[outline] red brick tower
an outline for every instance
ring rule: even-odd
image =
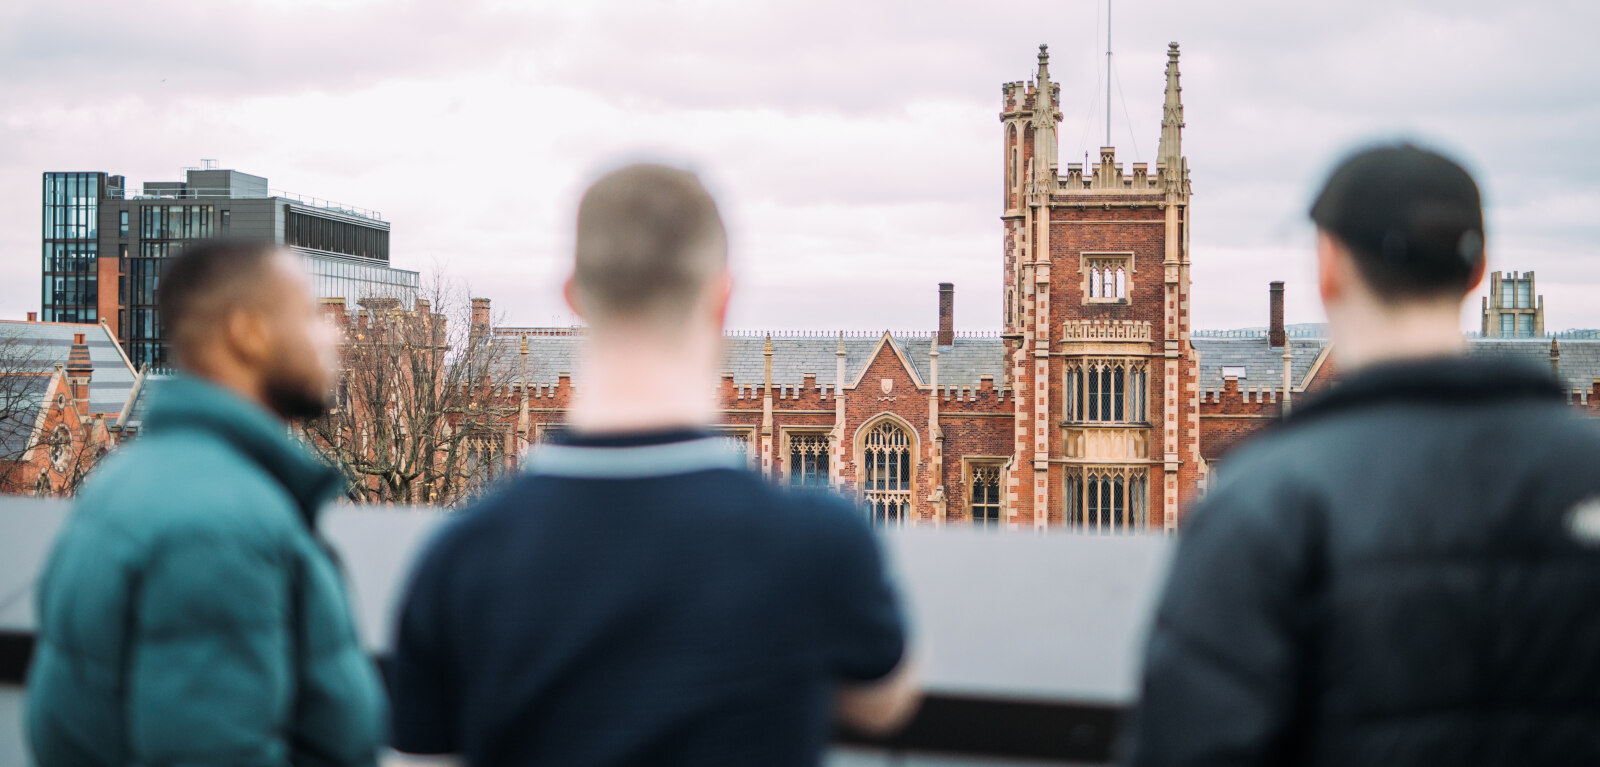
[[[1176,42],[1169,46],[1164,110],[1156,168],[1136,162],[1126,176],[1113,147],[1103,147],[1093,169],[1071,162],[1062,177],[1056,160],[1059,87],[1049,80],[1047,48],[1041,45],[1036,80],[1003,85],[1004,195],[1004,319],[1008,380],[1014,392],[1015,452],[1008,479],[1007,522],[1019,528],[1064,524],[1096,531],[1175,527],[1179,509],[1198,479],[1197,357],[1190,343],[1188,225],[1190,189],[1186,161],[1181,150],[1182,111]]]

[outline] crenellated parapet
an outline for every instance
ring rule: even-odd
[[[1164,195],[1168,189],[1165,180],[1167,176],[1166,164],[1158,161],[1153,173],[1147,163],[1132,163],[1125,172],[1123,164],[1116,161],[1114,147],[1102,147],[1100,162],[1086,167],[1084,163],[1068,163],[1065,175],[1058,179],[1059,187],[1055,192],[1057,196],[1119,194],[1149,194]]]
[[[1116,320],[1088,319],[1086,320],[1069,320],[1063,323],[1062,341],[1124,341],[1149,343],[1152,339],[1152,325],[1150,321],[1132,320]]]

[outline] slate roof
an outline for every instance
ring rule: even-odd
[[[66,364],[70,355],[75,334],[84,332],[93,371],[89,389],[90,413],[120,414],[134,386],[136,374],[107,329],[103,325],[6,321],[0,321],[0,354],[12,358],[0,361],[4,374],[17,373],[18,382],[5,384],[6,388],[20,398],[18,406],[7,407],[12,413],[8,423],[0,423],[0,455],[14,457],[27,447],[56,363]]]
[[[1282,347],[1270,347],[1264,335],[1254,338],[1191,337],[1191,343],[1200,352],[1199,381],[1202,389],[1219,389],[1226,383],[1221,368],[1239,366],[1245,368],[1245,375],[1239,382],[1240,388],[1266,386],[1281,387],[1283,378]],[[1318,357],[1329,342],[1325,339],[1289,339],[1291,354],[1291,374],[1293,385],[1297,388],[1303,385],[1305,377]]]
[[[0,414],[0,460],[13,460],[19,458],[30,445],[40,405],[46,395],[51,379],[49,375],[17,376],[15,381],[7,381],[0,385],[3,389],[0,399],[5,400],[5,414]]]
[[[1240,386],[1281,385],[1282,368],[1281,351],[1267,346],[1265,338],[1227,337],[1196,337],[1191,342],[1201,354],[1200,381],[1203,389],[1219,389],[1225,382],[1220,369],[1224,366],[1244,366],[1247,376],[1240,382]],[[1559,339],[1558,375],[1567,388],[1589,391],[1600,374],[1600,339]],[[1516,360],[1543,367],[1550,364],[1551,338],[1502,339],[1473,337],[1468,339],[1469,355]],[[1289,339],[1293,350],[1292,373],[1296,387],[1304,383],[1304,377],[1323,348],[1331,342],[1325,339]]]
[[[832,386],[836,376],[836,350],[840,342],[838,333],[819,332],[815,334],[773,333],[773,381],[775,385],[800,385],[808,372],[816,375],[818,384]],[[940,385],[977,386],[982,375],[993,375],[997,386],[1001,383],[1004,364],[1004,342],[998,337],[958,336],[953,344],[940,347]],[[572,335],[529,334],[528,381],[534,385],[554,385],[560,372],[572,373],[582,336]],[[765,334],[745,331],[725,336],[726,354],[722,372],[733,372],[735,384],[760,384],[764,379],[764,356]],[[519,343],[515,329],[499,329],[494,342],[498,382],[515,382],[520,374]],[[889,338],[909,360],[921,381],[928,381],[931,333],[898,333]],[[861,373],[882,335],[860,332],[844,336],[847,384]]]
[[[1600,339],[1564,339],[1557,342],[1559,351],[1558,376],[1568,389],[1590,390],[1595,379],[1600,377]],[[1509,339],[1474,338],[1469,340],[1469,353],[1475,356],[1518,360],[1549,369],[1551,340],[1546,338]]]
[[[136,374],[107,329],[101,325],[35,322],[0,321],[0,344],[11,344],[13,338],[18,351],[28,356],[27,361],[32,372],[50,373],[57,362],[65,365],[71,350],[74,334],[85,333],[93,369],[90,386],[90,412],[120,414],[133,387]]]

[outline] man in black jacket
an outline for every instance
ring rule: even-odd
[[[1550,371],[1468,359],[1459,327],[1461,301],[1484,276],[1482,212],[1477,187],[1466,171],[1445,157],[1408,144],[1359,152],[1335,170],[1311,211],[1318,230],[1318,280],[1345,381],[1230,457],[1226,473],[1188,520],[1149,639],[1140,707],[1131,726],[1128,761],[1135,765],[1497,765],[1600,764],[1600,471],[1600,429],[1569,409]]]

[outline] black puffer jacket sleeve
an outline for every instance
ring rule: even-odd
[[[1153,623],[1145,658],[1141,699],[1124,742],[1126,762],[1132,765],[1268,765],[1282,763],[1289,752],[1298,716],[1296,686],[1303,673],[1303,597],[1311,578],[1304,501],[1253,482],[1248,491],[1226,485],[1216,488],[1190,516],[1188,526],[1181,532],[1169,580]]]

